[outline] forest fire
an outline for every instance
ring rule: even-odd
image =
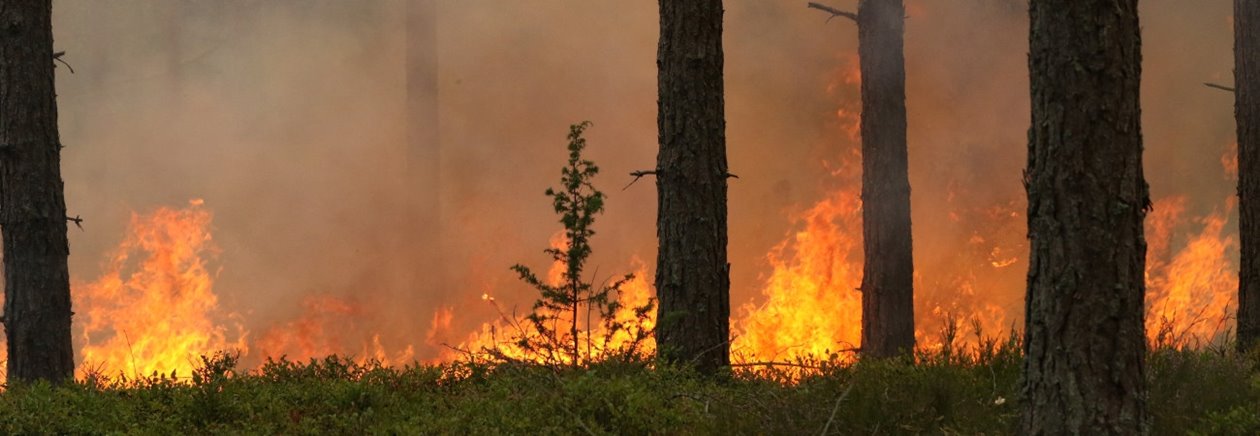
[[[256,360],[280,356],[300,360],[341,353],[389,365],[413,362],[418,356],[414,345],[389,353],[362,306],[332,295],[310,295],[301,302],[302,314],[287,321],[278,321],[253,337],[243,326],[239,312],[221,307],[209,263],[217,254],[210,232],[212,216],[200,199],[183,209],[160,208],[149,214],[133,215],[126,238],[106,261],[105,272],[95,281],[75,284],[81,371],[132,377],[160,374],[190,374],[199,355],[233,349]],[[792,216],[796,229],[765,255],[769,266],[758,299],[737,305],[732,318],[732,360],[747,363],[784,362],[815,358],[851,359],[860,345],[862,244],[861,202],[858,194],[857,155],[826,164],[836,186],[824,199]],[[945,346],[940,330],[957,329],[991,337],[1019,329],[1022,315],[1006,310],[1021,297],[1026,248],[1021,204],[969,205],[950,192],[948,219],[964,236],[953,254],[930,254],[916,268],[916,335],[919,348],[936,349]],[[1232,329],[1232,319],[1219,315],[1233,312],[1238,279],[1228,257],[1239,247],[1224,226],[1235,204],[1232,199],[1214,213],[1198,219],[1186,218],[1186,197],[1176,196],[1158,200],[1147,222],[1147,339],[1157,345],[1199,346],[1213,342]],[[451,329],[457,308],[437,309],[423,342],[436,362],[494,357],[565,364],[573,363],[567,355],[543,355],[518,344],[521,338],[539,339],[524,314],[502,307],[491,289],[481,293],[481,301],[494,307],[500,318],[483,324],[449,347],[442,340],[462,335]],[[637,259],[631,262],[635,275],[616,297],[621,306],[611,321],[631,329],[613,330],[597,319],[580,319],[581,360],[586,361],[629,350],[642,357],[655,351],[653,341],[636,333],[653,329],[655,312],[635,313],[652,299],[651,272]],[[857,110],[849,104],[836,111],[837,140],[852,147],[859,140]],[[849,69],[830,92],[851,92],[858,86],[857,69]],[[564,264],[554,262],[546,276],[553,283],[563,280]],[[1236,165],[1229,152],[1221,160],[1228,177],[1235,177]],[[563,232],[555,234],[550,243],[553,248],[564,246]],[[964,335],[947,339],[965,343],[977,339]]]
[[[736,333],[731,353],[739,359],[758,362],[792,360],[804,357],[824,357],[832,354],[845,355],[860,344],[861,296],[857,288],[861,279],[860,203],[854,191],[838,191],[802,214],[803,229],[778,245],[768,256],[773,269],[762,292],[765,302],[759,306],[748,304],[742,307],[733,323]]]
[[[580,359],[584,361],[597,360],[619,353],[628,353],[640,357],[649,356],[654,350],[654,342],[649,338],[638,337],[635,333],[641,331],[650,331],[654,324],[654,313],[647,317],[641,323],[634,309],[648,304],[652,294],[650,285],[647,281],[646,270],[640,262],[635,278],[626,284],[616,299],[622,307],[614,314],[613,322],[628,326],[631,330],[611,329],[596,320],[579,320]],[[483,324],[478,331],[470,333],[463,342],[442,350],[439,361],[452,361],[465,358],[470,358],[482,360],[503,357],[514,360],[563,364],[572,364],[571,358],[562,354],[547,354],[521,347],[517,342],[521,338],[541,339],[528,320],[503,308],[492,298],[485,298],[486,303],[493,305],[500,316],[499,320]]]
[[[1187,197],[1174,196],[1155,201],[1154,210],[1146,220],[1146,234],[1148,245],[1146,271],[1147,293],[1146,304],[1147,308],[1146,327],[1148,340],[1153,344],[1177,347],[1195,347],[1218,343],[1232,333],[1236,325],[1238,278],[1237,268],[1229,259],[1240,249],[1235,237],[1225,228],[1237,204],[1237,197],[1229,197],[1209,215],[1195,219],[1185,219]],[[1237,144],[1232,144],[1222,156],[1221,162],[1225,179],[1237,181]],[[1173,248],[1178,243],[1183,245],[1178,251]]]
[[[145,215],[133,214],[126,238],[106,262],[104,273],[93,282],[75,284],[74,295],[79,319],[80,372],[132,378],[160,375],[188,376],[199,364],[199,357],[223,350],[261,358],[282,356],[299,360],[349,352],[360,361],[373,359],[386,365],[409,363],[415,358],[412,347],[391,354],[382,347],[379,334],[373,334],[356,349],[348,347],[357,320],[362,318],[363,312],[347,301],[329,296],[312,296],[303,301],[304,313],[295,320],[279,323],[252,341],[238,313],[221,307],[214,285],[214,275],[208,265],[218,252],[211,238],[212,215],[197,198],[184,209],[160,208]]]
[[[148,215],[133,215],[126,238],[107,261],[104,273],[94,282],[77,284],[74,288],[75,306],[79,312],[81,369],[107,375],[133,377],[175,373],[187,376],[197,364],[199,355],[230,349],[248,350],[243,331],[228,328],[233,318],[223,314],[213,287],[213,273],[207,269],[207,257],[215,253],[210,230],[211,213],[204,208],[202,200],[192,200],[186,209],[161,208]]]
[[[1147,294],[1147,315],[1146,320],[1148,340],[1155,344],[1183,347],[1204,345],[1213,342],[1233,328],[1232,314],[1235,310],[1238,285],[1236,270],[1227,260],[1228,253],[1239,249],[1233,237],[1223,235],[1227,213],[1233,208],[1233,202],[1228,202],[1226,209],[1195,221],[1202,224],[1202,230],[1197,234],[1188,235],[1188,240],[1180,251],[1172,252],[1170,245],[1172,235],[1167,232],[1171,220],[1174,226],[1184,211],[1184,197],[1171,197],[1156,203],[1156,214],[1148,219]]]
[[[654,343],[647,333],[655,326],[654,312],[638,313],[636,309],[649,307],[653,294],[645,264],[636,258],[631,261],[635,272],[632,279],[624,283],[619,292],[612,296],[620,305],[608,322],[603,322],[589,312],[597,310],[588,306],[585,319],[578,313],[579,332],[577,340],[580,344],[578,358],[583,361],[598,360],[619,354],[628,357],[646,357],[654,352]],[[503,358],[561,364],[573,364],[573,357],[551,350],[541,351],[522,346],[521,341],[538,343],[547,341],[525,316],[513,310],[506,310],[488,293],[483,293],[481,299],[494,307],[500,318],[484,324],[456,346],[444,346],[439,361],[450,361],[463,358],[484,359]],[[557,260],[549,267],[546,277],[547,283],[556,284],[563,282],[566,264]],[[552,249],[562,250],[566,242],[564,232],[557,232],[550,239],[549,244]],[[435,326],[445,319],[445,324],[449,324],[449,309],[439,310],[435,318]],[[561,319],[573,316],[561,314]]]
[[[362,362],[372,359],[385,365],[396,364],[405,364],[413,361],[415,354],[414,347],[409,346],[402,350],[391,353],[382,346],[379,332],[365,332],[359,328],[360,321],[368,315],[362,308],[344,299],[328,295],[316,295],[306,298],[302,303],[303,313],[296,319],[271,327],[254,342],[250,352],[258,358],[278,358],[282,356],[290,360],[301,361],[314,358],[321,358],[329,355],[350,353],[350,357]],[[357,349],[354,344],[361,344]]]
[[[1260,434],[1260,85],[1260,2],[1109,2],[1104,9],[1075,7],[1068,0],[949,2],[923,0],[777,1],[668,0],[617,3],[616,14],[597,2],[446,2],[435,0],[336,2],[62,2],[38,0],[0,7],[0,233],[5,293],[0,298],[0,434],[182,432],[481,434],[485,433],[778,434],[920,433],[963,434]]]
[[[253,355],[304,359],[345,352],[387,364],[403,364],[416,358],[413,348],[389,354],[380,344],[380,335],[355,326],[364,313],[350,302],[327,295],[306,298],[302,317],[275,325],[252,340],[240,324],[240,316],[221,307],[207,263],[217,252],[210,233],[211,213],[196,199],[185,209],[164,208],[133,217],[128,235],[108,261],[105,274],[93,282],[76,284],[76,306],[80,309],[82,370],[115,375],[189,374],[199,355],[230,349]],[[771,268],[759,303],[742,304],[733,318],[733,357],[739,362],[777,362],[833,356],[848,360],[860,343],[861,204],[854,189],[841,189],[796,216],[799,228],[767,255]],[[1214,315],[1232,312],[1237,281],[1227,256],[1238,245],[1224,230],[1232,202],[1218,212],[1189,223],[1202,225],[1198,232],[1186,232],[1185,197],[1171,197],[1158,201],[1148,221],[1148,337],[1153,343],[1186,346],[1208,344],[1231,328],[1231,320]],[[943,345],[930,328],[948,323],[978,323],[987,334],[1001,334],[1017,316],[1006,313],[976,288],[992,289],[993,284],[976,285],[976,273],[955,273],[952,279],[932,282],[947,291],[926,289],[917,314],[920,347],[935,348]],[[437,362],[484,355],[491,348],[512,359],[565,361],[563,356],[540,356],[513,343],[518,334],[535,334],[522,316],[505,311],[488,292],[481,299],[497,308],[502,318],[473,331],[457,346],[441,350]],[[989,239],[1002,235],[976,235],[967,241],[975,255],[963,256],[973,272],[1011,267],[1019,258]],[[639,321],[633,308],[647,304],[652,295],[647,268],[635,259],[635,278],[624,287],[615,321],[632,326]],[[606,338],[608,331],[597,322],[584,323],[580,341],[591,345],[581,358],[598,358],[611,350],[619,350],[639,339],[625,330]],[[997,207],[961,216],[1016,221],[1020,213]],[[448,308],[435,313],[432,330],[449,329],[454,311]],[[563,275],[563,264],[553,264],[547,275],[553,282]],[[640,353],[651,353],[654,346],[650,339],[634,345]],[[355,331],[371,338],[356,347]],[[651,330],[653,321],[650,314],[639,327]]]

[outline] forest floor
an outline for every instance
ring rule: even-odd
[[[279,361],[237,375],[230,357],[209,358],[194,376],[175,380],[160,377],[128,381],[89,377],[67,386],[11,386],[0,395],[0,434],[197,433],[322,434],[913,434],[1013,434],[1019,412],[1018,388],[1021,358],[1016,346],[1001,346],[959,354],[943,351],[917,356],[916,361],[844,362],[805,362],[777,370],[752,373],[745,366],[714,381],[672,368],[655,368],[642,363],[605,363],[582,369],[557,369],[522,365],[452,364],[391,369],[334,357],[302,363]],[[1155,434],[1260,434],[1260,358],[1221,351],[1157,349],[1148,356],[1149,404]]]

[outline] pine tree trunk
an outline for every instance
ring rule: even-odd
[[[729,363],[729,265],[727,261],[727,167],[725,135],[722,34],[723,12],[721,0],[660,0],[660,37],[658,49],[658,104],[659,150],[657,168],[659,253],[655,285],[659,297],[657,332],[658,350],[664,360],[695,366],[701,373],[712,374]]]
[[[1026,302],[1024,385],[1025,402],[1021,434],[1144,434],[1149,431],[1144,374],[1144,272],[1146,245],[1142,224],[1150,203],[1143,174],[1140,103],[1141,45],[1137,0],[1038,0],[1030,2],[1030,65],[1032,119],[1025,183],[1029,202],[1028,221],[1031,254]]]
[[[1238,346],[1240,350],[1248,350],[1260,344],[1260,26],[1260,0],[1234,0],[1235,45],[1236,119],[1237,127],[1241,257],[1238,316]]]
[[[71,338],[71,303],[67,262],[68,253],[67,224],[60,168],[60,146],[55,98],[50,0],[5,0],[0,10],[0,230],[3,234],[5,285],[4,321],[8,351],[7,373],[10,381],[50,380],[57,383],[72,377],[74,365]]]
[[[408,254],[405,268],[416,270],[412,282],[421,287],[420,291],[430,295],[440,294],[446,283],[445,268],[441,267],[443,260],[440,254],[443,250],[440,194],[441,190],[441,156],[439,128],[438,37],[437,0],[407,0],[405,8],[406,16],[406,83],[407,143],[402,162],[405,167],[401,179],[404,183],[403,192],[407,193],[404,203],[406,217],[402,251]]]
[[[861,122],[863,172],[862,177],[863,227],[865,257],[862,284],[862,352],[864,356],[881,358],[912,352],[914,345],[913,267],[906,128],[905,77],[903,46],[905,9],[901,0],[862,0],[859,5],[858,17],[862,107]]]

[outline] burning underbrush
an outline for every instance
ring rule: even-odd
[[[182,208],[162,208],[132,216],[125,239],[107,258],[97,280],[74,283],[75,337],[81,376],[121,377],[134,380],[157,375],[187,379],[202,362],[201,356],[228,349],[253,366],[275,357],[298,361],[351,354],[356,362],[400,366],[422,359],[429,364],[502,361],[573,365],[573,357],[557,352],[576,342],[577,362],[587,365],[614,358],[648,362],[654,353],[654,311],[641,309],[652,303],[651,272],[637,257],[630,262],[633,273],[610,297],[617,304],[606,322],[588,312],[574,323],[577,336],[547,347],[528,314],[504,306],[487,290],[481,299],[499,315],[464,333],[451,328],[462,312],[447,306],[434,311],[429,331],[418,335],[412,344],[393,348],[383,346],[382,334],[373,312],[352,299],[329,295],[312,295],[295,303],[296,315],[250,331],[242,308],[225,307],[215,288],[219,251],[212,236],[213,214],[200,199]],[[737,369],[775,378],[795,379],[853,361],[861,338],[861,204],[855,184],[843,181],[819,202],[792,215],[794,229],[765,256],[768,267],[758,297],[735,307],[732,319],[732,359]],[[1027,249],[1021,205],[1015,201],[971,208],[950,196],[951,209],[943,220],[957,236],[950,255],[916,257],[916,341],[922,355],[982,355],[996,344],[992,338],[1017,338],[1022,323],[1021,302]],[[1147,336],[1153,348],[1221,348],[1230,338],[1236,306],[1238,244],[1228,223],[1235,204],[1232,197],[1207,216],[1190,215],[1186,196],[1157,199],[1147,222]],[[565,263],[555,261],[539,281],[557,286],[565,279]],[[535,318],[568,323],[571,315],[552,314]],[[564,232],[552,237],[552,251],[565,247]],[[841,165],[833,174],[852,178],[852,165]]]
[[[481,299],[499,315],[469,332],[452,329],[461,312],[450,306],[433,311],[431,328],[410,345],[386,348],[374,313],[352,299],[314,294],[296,303],[297,315],[251,331],[240,308],[225,307],[215,289],[219,253],[212,236],[213,215],[201,200],[192,200],[185,208],[162,208],[132,216],[124,241],[107,258],[97,280],[73,283],[80,376],[111,377],[136,380],[157,375],[187,379],[202,362],[201,356],[228,349],[253,366],[274,358],[302,361],[349,353],[358,364],[406,365],[421,359],[430,364],[457,362],[530,362],[551,365],[574,365],[575,359],[561,351],[576,343],[576,361],[587,365],[611,359],[649,361],[656,347],[650,335],[654,325],[653,294],[648,267],[636,258],[631,261],[633,274],[610,296],[616,304],[607,321],[588,312],[573,323],[576,336],[549,346],[532,323],[537,318],[553,323],[574,321],[558,313],[522,313],[502,305],[488,290]],[[768,268],[758,298],[738,305],[732,316],[732,360],[738,370],[776,379],[798,380],[812,373],[852,363],[860,343],[861,307],[861,206],[850,163],[833,170],[839,187],[814,205],[792,214],[793,230],[765,256]],[[950,195],[950,210],[942,219],[957,236],[952,254],[916,257],[916,337],[921,356],[983,355],[997,344],[992,338],[1019,337],[1026,248],[1022,206],[1014,200],[981,207],[967,206]],[[1147,222],[1147,336],[1153,348],[1221,348],[1231,337],[1237,290],[1236,241],[1228,222],[1235,206],[1232,197],[1206,217],[1189,214],[1186,196],[1157,199]],[[565,280],[566,264],[556,261],[539,281],[557,287]],[[553,236],[551,251],[564,249],[565,233]]]
[[[199,356],[230,349],[261,363],[267,356],[302,360],[352,352],[358,361],[400,365],[416,361],[416,347],[387,351],[369,322],[372,315],[350,300],[322,295],[301,300],[302,314],[257,333],[247,331],[240,312],[223,306],[214,290],[216,250],[211,233],[212,213],[196,199],[183,209],[163,208],[133,216],[126,238],[104,264],[104,273],[92,282],[75,282],[76,337],[82,372],[133,378],[165,373],[187,378],[200,363]],[[759,301],[746,303],[734,312],[732,354],[738,367],[769,371],[767,363],[848,362],[860,339],[860,205],[855,192],[840,190],[795,216],[798,229],[767,255],[770,267]],[[1232,203],[1205,217],[1187,218],[1184,197],[1171,197],[1157,201],[1148,223],[1148,338],[1158,346],[1195,347],[1221,343],[1231,329],[1237,278],[1229,257],[1238,245],[1225,228]],[[1012,267],[1017,251],[979,234],[970,237],[944,280],[921,280],[917,315],[919,347],[928,353],[962,349],[979,350],[984,337],[1002,337],[1018,331],[1019,314],[1008,314],[987,293],[1001,284],[981,280],[991,272]],[[519,361],[547,361],[544,357],[516,346],[520,336],[529,332],[525,315],[511,312],[486,293],[483,301],[496,307],[501,316],[438,351],[430,363],[487,359],[490,351]],[[609,336],[599,322],[583,322],[580,334],[586,361],[595,361],[633,342],[635,354],[649,358],[654,346],[651,339],[622,332]],[[634,312],[651,299],[650,271],[636,259],[633,277],[616,296],[621,305],[615,320],[648,331],[652,328],[652,315]],[[964,213],[1017,227],[1023,215],[1006,205]],[[456,312],[447,307],[434,314],[434,331],[450,326]],[[564,269],[556,263],[547,275],[556,280]],[[418,344],[432,349],[436,339],[431,336]]]
[[[78,344],[82,370],[112,375],[142,376],[156,373],[189,375],[199,356],[220,350],[236,349],[248,352],[247,337],[235,315],[220,308],[218,296],[214,290],[214,276],[207,265],[216,253],[210,230],[212,216],[200,200],[194,200],[184,209],[161,208],[147,215],[133,215],[126,238],[104,265],[105,272],[95,281],[75,284],[73,288],[74,306],[79,312],[76,318]]]
[[[647,279],[648,275],[642,261],[632,261],[636,265],[634,277],[625,283],[616,297],[619,306],[608,323],[590,319],[579,319],[581,326],[578,332],[580,361],[589,362],[613,359],[628,360],[647,360],[654,354],[655,344],[650,335],[655,323],[654,314],[636,309],[650,307],[653,293]],[[525,316],[506,309],[489,294],[483,294],[483,301],[493,306],[499,316],[498,320],[484,324],[457,345],[445,343],[437,360],[443,363],[460,360],[479,361],[514,361],[537,362],[559,365],[573,365],[572,359],[560,352],[565,346],[552,343],[550,347],[522,346],[521,341],[537,344],[544,340]],[[560,268],[559,263],[551,269],[550,275],[556,277]],[[610,329],[610,325],[621,326]]]

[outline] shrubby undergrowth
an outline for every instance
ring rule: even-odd
[[[685,370],[642,363],[592,363],[587,367],[457,363],[390,368],[336,356],[299,363],[282,359],[249,371],[238,370],[231,355],[208,357],[195,376],[175,379],[161,376],[130,380],[89,377],[59,388],[43,384],[10,386],[0,396],[0,434],[158,433],[370,433],[667,434],[816,434],[825,429],[832,434],[1011,434],[1018,416],[1020,355],[1010,343],[995,343],[987,350],[921,352],[915,359],[850,363],[822,361],[771,370],[738,367],[722,379],[705,379]],[[1260,434],[1260,358],[1224,352],[1160,349],[1149,355],[1150,403],[1156,434]]]

